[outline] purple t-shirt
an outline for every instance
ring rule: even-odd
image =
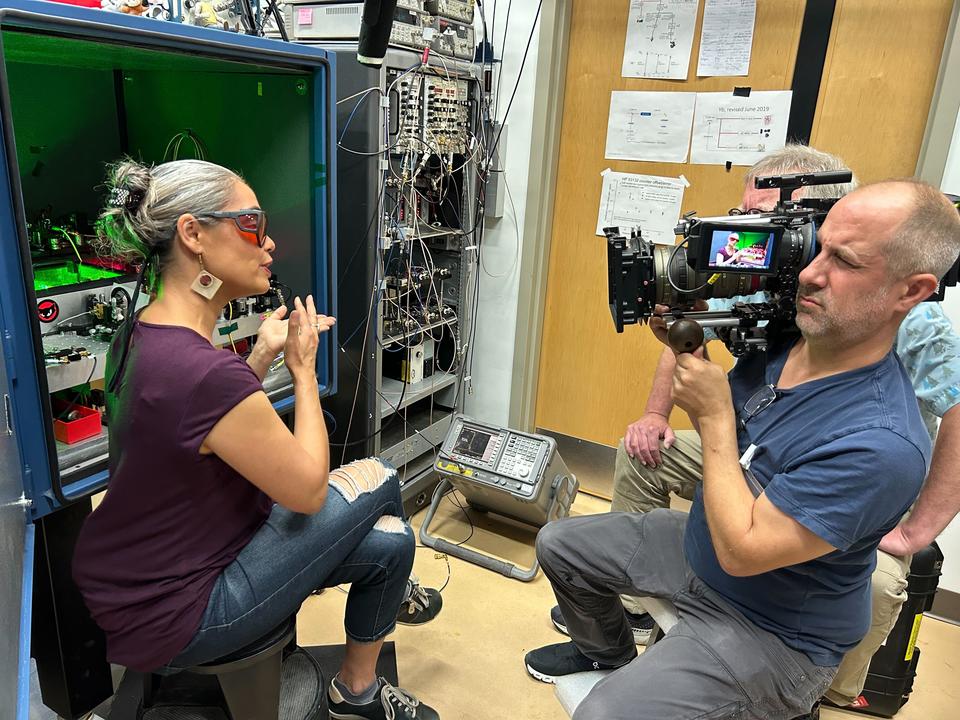
[[[172,660],[196,634],[217,576],[239,553],[266,519],[272,506],[270,498],[216,456],[200,454],[199,448],[214,425],[233,407],[263,387],[252,369],[235,353],[214,348],[205,338],[187,328],[136,322],[123,381],[110,405],[110,483],[103,501],[86,520],[77,543],[73,565],[74,578],[96,623],[106,632],[108,660],[141,671],[152,670]]]

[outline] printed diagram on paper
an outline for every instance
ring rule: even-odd
[[[791,97],[791,91],[754,92],[750,97],[735,97],[725,93],[698,93],[694,123],[690,162],[700,164],[724,164],[728,161],[737,165],[751,165],[767,153],[782,148],[785,144]]]
[[[671,79],[683,79],[687,78],[699,0],[631,0],[622,68],[622,77]]]
[[[605,152],[605,158],[645,161],[674,162],[681,163],[686,161],[696,98],[696,93],[651,92],[645,91],[612,91]]]
[[[750,117],[735,117],[731,118],[717,117],[708,119],[706,131],[704,138],[706,150],[725,150],[767,152],[767,143],[770,137],[773,123],[773,116],[769,113]]]
[[[619,226],[625,233],[639,226],[644,239],[658,243],[671,245],[675,243],[675,228],[680,214],[685,181],[675,178],[606,171],[603,175],[603,182],[596,234],[603,237],[603,227]]]

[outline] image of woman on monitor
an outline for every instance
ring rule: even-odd
[[[739,264],[743,251],[736,248],[739,241],[739,234],[735,232],[731,232],[727,239],[726,245],[720,247],[716,254],[714,264],[715,266],[720,267]]]

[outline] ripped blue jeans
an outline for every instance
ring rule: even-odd
[[[393,631],[397,613],[405,595],[415,553],[415,538],[409,525],[405,523],[397,471],[374,458],[355,462],[332,471],[327,499],[322,509],[313,515],[296,514],[276,504],[267,520],[233,562],[224,569],[214,586],[200,626],[192,641],[167,667],[183,668],[214,660],[237,650],[263,636],[296,611],[313,590],[351,582],[344,619],[346,635],[359,642],[373,642]]]

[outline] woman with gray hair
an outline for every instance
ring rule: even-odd
[[[142,264],[140,279],[154,298],[142,312],[131,316],[110,350],[106,380],[110,443],[110,486],[100,506],[87,518],[76,548],[73,575],[94,618],[106,633],[110,661],[144,671],[195,666],[241,649],[285,621],[315,589],[351,583],[345,612],[346,658],[328,690],[333,718],[439,718],[435,711],[375,675],[381,643],[398,621],[416,625],[434,618],[442,605],[439,593],[409,580],[415,547],[414,535],[404,519],[397,472],[373,458],[330,471],[328,442],[315,371],[319,334],[331,328],[335,320],[317,313],[312,296],[276,311],[264,324],[248,360],[211,344],[217,318],[228,301],[268,291],[274,241],[267,232],[267,217],[252,189],[233,171],[204,161],[184,160],[148,167],[127,160],[112,167],[110,203],[101,216],[101,235],[111,254]],[[274,410],[260,383],[281,349],[293,380],[297,412],[292,433]]]

